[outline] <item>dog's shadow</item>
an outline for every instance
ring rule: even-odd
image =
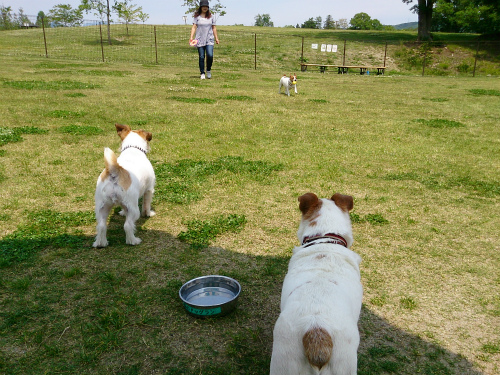
[[[125,244],[125,234],[124,227],[126,216],[119,213],[123,210],[120,206],[115,206],[112,210],[108,218],[107,237],[110,245],[118,245]],[[136,228],[136,235],[142,232],[141,227],[143,225],[151,218],[142,216],[135,222]],[[143,207],[142,206],[142,197],[139,202],[139,208]],[[154,210],[153,206],[152,208],[153,212]]]
[[[359,323],[361,340],[358,352],[358,374],[406,374],[467,375],[482,375],[483,373],[474,368],[474,365],[461,355],[450,351],[437,344],[428,341],[414,334],[406,332],[392,324],[363,305]]]
[[[278,316],[282,282],[287,271],[289,258],[242,254],[220,248],[212,247],[196,250],[190,249],[189,245],[180,241],[174,236],[164,232],[146,230],[139,234],[147,248],[153,238],[156,251],[162,251],[162,247],[176,249],[175,253],[168,254],[169,262],[180,264],[179,273],[187,272],[183,281],[206,274],[223,273],[240,281],[243,291],[237,308],[231,317],[226,318],[235,331],[245,332],[247,327],[255,325],[255,306],[267,306],[258,323],[259,343],[252,351],[258,351],[260,359],[265,362],[262,367],[266,369],[271,356],[274,325]],[[363,305],[359,323],[361,341],[358,352],[358,375],[392,374],[473,375],[483,375],[467,359],[440,346],[399,328]],[[245,264],[254,265],[247,270],[212,269],[212,264]],[[124,236],[121,226],[123,218],[117,213],[112,220],[118,224],[116,242],[123,242]],[[200,256],[212,260],[206,264],[185,264],[188,253],[195,258]],[[221,321],[206,320],[199,323],[210,330],[217,328]],[[195,331],[185,336],[196,341],[199,337]],[[138,222],[138,227],[149,219],[141,218]],[[191,330],[190,325],[187,321],[184,329]],[[177,313],[183,313],[182,308],[176,307]],[[250,335],[248,339],[253,339],[255,335]],[[193,340],[192,345],[197,345]],[[259,292],[263,288],[267,290]]]
[[[272,348],[274,324],[279,315],[282,282],[287,271],[289,258],[269,256],[244,254],[216,247],[210,247],[194,250],[174,236],[164,232],[147,230],[142,237],[147,247],[154,237],[155,251],[168,251],[168,263],[181,265],[176,271],[184,275],[183,281],[203,275],[221,273],[239,280],[242,287],[242,293],[236,311],[222,320],[197,320],[195,325],[190,324],[192,318],[186,317],[182,332],[187,341],[186,346],[195,346],[200,338],[198,331],[200,325],[209,332],[228,329],[240,333],[234,335],[241,340],[243,336],[253,359],[259,357],[258,364],[264,374],[268,371]],[[363,305],[359,324],[361,339],[358,355],[358,375],[391,374],[474,375],[482,375],[473,364],[461,355],[448,350],[437,344],[428,341],[415,334],[404,331]],[[174,303],[172,314],[184,314],[183,310],[179,303]],[[192,264],[187,259],[199,259],[200,257],[211,261]],[[238,353],[241,360],[249,353]],[[226,343],[230,348],[233,344],[230,340]],[[223,269],[219,268],[221,263],[226,265]],[[248,327],[258,327],[249,331]]]

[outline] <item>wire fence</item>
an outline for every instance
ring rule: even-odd
[[[300,63],[311,63],[329,65],[348,65],[385,66],[387,72],[414,73],[423,75],[500,76],[500,41],[479,41],[418,43],[410,40],[383,40],[384,34],[376,34],[373,40],[350,40],[342,39],[343,34],[334,32],[308,33],[304,35],[293,34],[294,28],[290,32],[273,34],[268,29],[262,33],[254,32],[255,28],[245,31],[240,28],[218,26],[221,44],[216,47],[216,63],[218,67],[229,69],[276,69],[291,73],[300,69]],[[77,27],[29,27],[25,29],[2,32],[0,54],[23,57],[45,57],[50,59],[79,60],[102,62],[125,62],[174,66],[196,66],[197,50],[188,44],[191,25],[136,25],[114,24],[109,26],[109,35],[107,25],[92,24],[87,26]]]

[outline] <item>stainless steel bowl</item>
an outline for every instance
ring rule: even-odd
[[[236,307],[238,297],[241,291],[241,285],[235,280],[225,276],[213,275],[208,276],[204,276],[193,279],[185,283],[179,290],[179,295],[187,312],[196,317],[200,318],[226,315]]]

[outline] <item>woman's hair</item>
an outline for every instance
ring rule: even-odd
[[[195,18],[201,15],[202,13],[201,7],[202,9],[201,5],[195,12],[194,15]],[[206,13],[206,17],[205,18],[209,19],[213,16],[212,15],[210,11],[210,8]]]

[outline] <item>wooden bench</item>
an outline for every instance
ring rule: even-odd
[[[328,67],[338,68],[338,65],[320,64],[317,64],[301,63],[301,71],[306,71],[308,66],[316,66],[320,68],[320,72],[323,73],[325,72]]]
[[[367,73],[371,70],[376,70],[378,75],[384,75],[386,67],[384,66],[375,67],[367,66],[357,66],[337,65],[321,64],[305,63],[301,63],[301,71],[306,71],[308,66],[316,66],[320,68],[320,73],[324,73],[328,67],[337,68],[338,70],[338,74],[347,74],[349,69],[360,69],[360,74],[363,75]]]
[[[385,72],[386,67],[384,66],[377,66],[379,67],[373,66],[338,66],[338,74],[347,74],[349,69],[358,69],[360,70],[360,74],[363,75],[367,73],[371,70],[373,71],[377,71],[376,75],[383,75]]]

